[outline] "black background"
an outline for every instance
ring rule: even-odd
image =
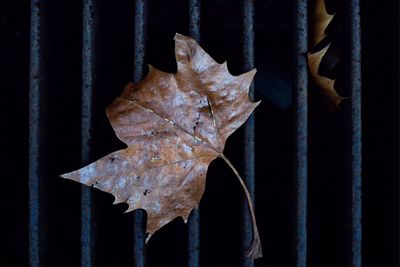
[[[80,114],[82,30],[81,1],[46,1],[44,41],[45,87],[41,89],[44,122],[41,126],[43,137],[43,171],[41,193],[41,235],[42,261],[44,265],[80,265],[80,185],[61,179],[57,175],[80,168]],[[363,264],[367,266],[397,266],[399,262],[399,74],[398,1],[365,0],[362,7],[363,137]],[[2,95],[1,111],[0,240],[0,265],[28,265],[28,118],[30,1],[0,1],[0,91]],[[348,150],[346,143],[346,121],[350,114],[345,104],[340,111],[330,112],[320,91],[311,85],[309,90],[310,98],[310,137],[308,241],[308,264],[315,266],[342,266],[350,264],[350,182],[343,162]],[[270,101],[268,86],[257,80],[257,99],[264,100],[256,112],[256,201],[258,222],[265,256],[256,263],[261,266],[286,266],[295,264],[295,184],[293,173],[294,130],[292,106],[283,109],[279,102]],[[104,109],[133,77],[133,34],[134,0],[108,1],[98,1],[99,19],[98,23],[97,58],[98,65],[94,101],[94,118],[93,139],[91,143],[93,160],[124,146],[113,133],[105,114]],[[233,174],[222,160],[217,160],[210,165],[205,193],[201,203],[201,265],[240,265],[240,229],[242,192]],[[261,71],[272,69],[277,71],[282,82],[290,85],[293,77],[293,0],[256,0],[255,5],[256,67]],[[245,71],[242,67],[242,8],[239,0],[202,0],[201,44],[218,63],[227,60],[230,71],[235,75]],[[112,206],[113,196],[94,190],[95,261],[95,265],[131,265],[133,261],[133,215],[123,213],[124,204]],[[149,0],[148,7],[146,61],[163,71],[176,72],[173,50],[175,32],[188,34],[188,5],[184,0]],[[187,258],[187,229],[182,220],[175,220],[153,236],[147,247],[147,261],[149,265],[185,265]],[[242,134],[239,130],[227,141],[226,154],[241,171],[243,166]],[[330,7],[338,14],[331,37],[341,45],[346,28],[341,7],[332,0]]]

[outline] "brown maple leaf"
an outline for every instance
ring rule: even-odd
[[[319,69],[323,58],[327,52],[330,46],[330,43],[325,46],[325,47],[318,51],[313,51],[316,47],[326,36],[325,31],[329,24],[332,20],[334,16],[327,13],[325,2],[325,0],[315,0],[311,2],[311,21],[310,19],[311,31],[309,41],[309,50],[313,52],[308,52],[308,64],[311,76],[318,87],[322,89],[322,93],[328,98],[333,109],[337,109],[342,101],[346,98],[339,95],[334,87],[335,80],[326,77],[319,74]]]
[[[326,77],[319,74],[319,67],[321,63],[322,59],[328,50],[330,45],[328,45],[321,50],[314,53],[308,53],[308,64],[311,75],[315,83],[321,88],[323,93],[330,101],[331,105],[334,109],[338,108],[341,102],[346,98],[339,95],[334,88],[335,80]]]
[[[324,0],[314,0],[310,2],[311,9],[310,24],[310,29],[311,29],[309,41],[309,50],[311,50],[326,37],[325,31],[328,26],[332,20],[334,16],[327,13],[325,2]]]
[[[149,66],[149,73],[143,80],[136,84],[131,83],[126,86],[122,94],[108,107],[106,112],[117,137],[126,144],[127,148],[112,153],[81,169],[62,175],[63,178],[67,178],[112,194],[115,198],[115,203],[126,202],[129,206],[127,212],[137,209],[144,209],[147,213],[147,240],[160,228],[174,219],[181,216],[186,223],[191,210],[197,208],[204,191],[207,171],[210,162],[219,157],[223,158],[234,171],[245,191],[253,221],[253,243],[246,256],[257,258],[262,256],[261,246],[252,203],[247,189],[237,171],[223,153],[226,139],[246,121],[259,102],[254,103],[249,100],[248,91],[256,71],[255,69],[239,76],[232,76],[227,69],[226,63],[220,64],[214,61],[192,38],[176,34],[175,39],[175,51],[178,69],[176,74],[166,73]]]

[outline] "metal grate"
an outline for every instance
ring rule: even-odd
[[[92,102],[94,86],[95,72],[95,58],[96,8],[92,0],[85,0],[83,3],[83,26],[82,67],[82,103],[81,110],[82,114],[81,137],[81,161],[82,165],[88,164],[90,159],[90,144],[92,124]],[[82,185],[81,194],[81,266],[92,266],[92,246],[93,242],[92,235],[92,198],[91,189]]]
[[[40,142],[41,136],[40,129],[43,118],[40,113],[41,101],[41,84],[46,78],[42,70],[42,56],[43,52],[41,28],[43,24],[43,0],[31,0],[30,44],[29,133],[29,262],[32,267],[41,265],[40,256],[40,192],[42,159]],[[295,17],[295,43],[294,47],[295,71],[295,101],[296,133],[295,172],[297,184],[297,266],[307,266],[307,182],[308,172],[307,167],[308,127],[308,101],[307,92],[308,84],[306,55],[307,51],[307,0],[300,0],[296,2]],[[350,0],[348,7],[348,17],[350,22],[350,70],[349,75],[351,98],[351,129],[352,203],[352,266],[361,266],[361,138],[361,83],[360,0]],[[82,164],[88,164],[90,153],[89,141],[91,137],[92,119],[92,97],[94,89],[96,50],[95,46],[96,32],[96,0],[83,0],[82,93],[82,123],[81,127],[82,139],[81,156]],[[92,200],[91,189],[82,186],[81,207],[81,266],[93,266],[92,251],[95,244],[92,231]],[[134,32],[134,70],[133,79],[136,83],[142,78],[144,70],[146,23],[146,0],[135,0]],[[254,69],[254,0],[243,0],[243,60],[244,70]],[[245,171],[246,183],[254,200],[255,184],[255,118],[252,114],[245,126],[244,137]],[[189,219],[188,266],[200,266],[199,223],[200,212],[196,209]],[[134,266],[145,266],[145,252],[143,224],[144,216],[143,211],[136,211],[134,218]],[[200,43],[200,0],[189,0],[189,33]],[[243,207],[243,247],[247,248],[251,244],[252,230],[250,215],[244,202]],[[254,266],[253,260],[243,258],[245,266]],[[250,98],[254,100],[254,85],[250,91]]]
[[[200,229],[199,225],[200,221],[200,213],[199,208],[193,211],[188,220],[188,266],[200,266]],[[200,10],[201,12],[200,0],[189,0],[189,33],[199,44],[201,40],[200,31]]]
[[[307,1],[297,1],[296,12],[295,50],[295,91],[296,129],[296,145],[295,168],[297,187],[297,265],[302,267],[306,266],[307,248],[307,188],[308,166],[308,89],[308,77],[307,58],[306,58],[308,46],[307,7]]]
[[[40,176],[39,172],[40,164],[40,128],[41,124],[40,107],[40,92],[42,72],[41,52],[40,36],[42,20],[42,10],[40,7],[41,1],[31,1],[31,24],[30,67],[29,114],[29,188],[29,261],[31,266],[38,266],[40,262],[39,259],[39,232],[40,228],[39,219],[39,209],[40,205],[39,198],[39,194]]]

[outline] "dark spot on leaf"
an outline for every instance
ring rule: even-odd
[[[199,122],[200,118],[200,113],[197,113],[197,116],[195,121],[195,125],[193,126],[193,130],[195,130]]]
[[[158,133],[154,130],[152,130],[148,132],[144,135],[149,136],[153,136],[157,134]]]
[[[150,191],[146,189],[143,193],[144,197],[145,196],[149,193],[150,193]]]

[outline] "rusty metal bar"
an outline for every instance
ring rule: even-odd
[[[138,82],[143,78],[144,68],[145,44],[146,20],[146,0],[135,0],[134,28],[134,74],[133,76],[134,82]],[[145,265],[145,215],[143,210],[135,210],[134,213],[134,266],[141,267]]]
[[[29,266],[40,266],[40,192],[41,176],[40,172],[41,166],[41,158],[40,154],[41,150],[41,135],[40,131],[41,123],[41,116],[40,112],[41,106],[41,95],[43,75],[42,44],[41,46],[43,35],[42,29],[43,17],[43,4],[41,0],[31,0],[30,37],[30,46],[29,101],[29,189]]]
[[[200,229],[199,225],[200,217],[200,212],[198,208],[191,213],[191,215],[188,220],[188,267],[195,267],[200,266]],[[200,17],[201,11],[200,0],[189,0],[189,35],[193,37],[200,44]]]
[[[244,175],[245,173],[244,180],[254,203],[255,199],[255,117],[253,113],[247,120],[244,129]],[[245,71],[248,71],[254,68],[254,0],[244,0],[243,5],[243,62]],[[253,235],[252,221],[249,209],[244,198],[243,201],[243,237],[242,250],[245,251],[251,246]],[[249,267],[254,266],[254,260],[243,256],[243,266]],[[254,102],[254,84],[251,84],[249,92],[249,98]]]
[[[361,112],[361,33],[360,10],[360,0],[352,0],[348,2],[349,6],[348,15],[350,21],[349,25],[350,29],[350,54],[349,61],[350,71],[349,75],[350,77],[349,81],[351,101],[351,166],[352,188],[352,265],[355,267],[362,267],[361,243],[362,239],[362,225],[361,221],[362,207],[361,193],[362,195],[362,141],[361,137],[362,133]]]
[[[83,166],[89,163],[90,157],[90,148],[92,121],[92,102],[95,73],[95,36],[96,32],[95,25],[95,17],[96,13],[95,0],[83,0],[83,27],[82,62],[82,83],[81,130],[81,163]],[[92,195],[91,188],[83,185],[81,189],[81,265],[89,267],[93,265],[93,258],[92,251],[93,247],[92,220]]]
[[[294,86],[295,102],[296,134],[295,169],[295,177],[297,184],[297,267],[305,267],[307,264],[307,189],[308,167],[308,88],[307,51],[308,25],[307,24],[307,0],[296,0],[295,23],[295,81]]]

